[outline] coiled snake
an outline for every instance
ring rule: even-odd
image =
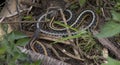
[[[68,34],[67,30],[66,32],[67,28],[66,27],[62,27],[58,25],[56,25],[55,26],[54,21],[47,22],[46,18],[51,19],[50,17],[52,16],[50,15],[55,13],[55,11],[51,10],[53,11],[48,11],[48,12],[39,17],[37,24],[36,23],[37,29],[36,34],[34,35],[32,40],[30,41],[30,45],[32,49],[33,50],[35,49],[32,47],[36,44],[32,42],[34,42],[34,41],[37,37],[35,36],[38,36],[39,32],[40,32],[51,35],[56,36],[67,36]],[[67,25],[71,27],[76,28],[77,28],[79,31],[81,27],[83,31],[84,30],[85,30],[90,28],[95,22],[96,17],[95,13],[91,10],[85,10],[80,13],[77,17],[77,19],[70,10],[65,10],[64,13],[67,13],[67,16],[69,15],[69,17],[68,17],[64,17],[67,18],[66,21]],[[70,33],[73,35],[79,33],[75,31],[73,31],[75,30],[70,30]],[[46,52],[43,54],[48,55],[46,49],[43,45],[39,45],[41,46],[45,49],[42,51]],[[88,24],[86,25],[82,28],[81,24],[82,25],[85,25],[81,23],[85,22]],[[85,21],[86,18],[87,20],[87,16],[89,18],[88,21]],[[59,20],[61,21],[57,21],[62,23],[65,21]],[[57,11],[59,14],[60,9],[58,9]],[[73,19],[76,18],[75,20]],[[52,18],[54,18],[53,16]]]
[[[63,28],[58,28],[61,26],[57,25],[59,26],[55,26],[54,22],[50,23],[52,22],[46,22],[46,20],[45,19],[49,17],[47,16],[51,16],[50,15],[55,13],[55,11],[48,11],[48,12],[44,14],[38,19],[37,28],[40,29],[40,32],[51,35],[60,36],[64,36],[68,35],[68,32],[66,30],[68,29],[64,27],[65,28],[61,27]],[[95,13],[91,10],[85,10],[81,12],[78,16],[75,21],[72,21],[74,16],[73,17],[73,13],[69,10],[65,10],[64,12],[66,12],[69,16],[66,20],[67,25],[71,27],[80,29],[81,26],[80,25],[84,20],[86,17],[90,17],[92,19],[88,21],[86,21],[87,25],[84,26],[86,27],[82,28],[85,30],[90,28],[94,23],[96,18]],[[72,30],[70,30],[70,31],[72,35],[77,34],[77,32]],[[56,11],[58,12],[61,10],[59,9]],[[62,23],[64,22],[62,21],[57,21]],[[44,22],[40,22],[43,21],[44,20]]]

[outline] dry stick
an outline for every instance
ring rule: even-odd
[[[29,11],[31,8],[32,7],[26,9],[20,10],[19,9],[19,13],[17,12],[15,12],[5,16],[6,17],[0,17],[0,18],[4,18],[1,22],[0,20],[0,24],[5,18],[9,18],[19,14],[20,13],[25,11]],[[9,10],[8,12],[10,13]],[[19,23],[19,22],[18,21],[18,23]]]
[[[38,23],[38,21],[16,21],[12,22],[14,21],[10,22],[11,21],[7,22],[1,22],[4,21],[5,17],[3,17],[0,19],[0,23],[3,24],[9,24],[22,23]],[[44,22],[46,21],[42,21],[40,22]]]
[[[82,57],[84,57],[84,56],[89,59],[94,59],[94,56],[90,56],[86,54],[83,50],[81,50],[80,46],[79,48],[78,38],[74,41],[76,41],[77,47],[79,52]]]
[[[115,56],[119,59],[120,59],[120,51],[116,46],[115,48],[115,44],[114,46],[112,42],[111,42],[106,38],[97,38],[98,41],[104,46],[110,50],[112,51],[110,52],[113,52]],[[97,33],[99,32],[95,31],[92,30],[93,35],[99,34]]]
[[[106,18],[105,13],[103,8],[101,8],[102,14],[104,18]]]
[[[79,45],[78,38],[75,39],[78,50],[78,51],[81,56],[82,58],[83,56],[83,51],[82,53],[81,49]]]
[[[19,14],[16,12],[13,13],[8,15],[7,15],[4,17],[0,17],[1,18],[0,23],[5,23],[3,22],[5,18],[9,18],[17,15]],[[20,13],[27,10],[28,9],[24,10],[20,10]],[[21,22],[16,22],[19,23]],[[8,21],[7,23],[9,23]],[[11,21],[11,23],[12,23],[12,22]]]
[[[64,14],[62,9],[60,9],[60,12],[62,16],[64,24],[67,25],[68,25],[67,22],[67,21]],[[71,33],[68,27],[66,27],[68,34],[68,36],[71,36]]]
[[[80,56],[78,52],[75,48],[76,47],[74,43],[73,42],[73,40],[70,40],[72,43],[73,48],[74,52],[77,57],[81,57]],[[60,12],[62,16],[64,24],[67,25],[67,21],[64,14],[62,9],[60,9]],[[68,34],[68,36],[71,36],[71,33],[68,27],[66,27]]]
[[[24,47],[17,46],[18,49],[22,52],[31,56],[32,59],[37,60],[42,60],[42,64],[40,65],[72,65],[67,63],[66,63],[62,61],[60,61],[56,59],[50,57],[37,53],[30,50],[28,50]]]
[[[100,5],[100,0],[96,0],[97,7],[98,6]]]
[[[56,49],[57,48],[66,55],[72,58],[82,61],[84,61],[84,59],[81,59],[81,58],[74,55],[68,52],[64,49],[63,50],[60,46],[56,45]]]
[[[111,5],[109,0],[103,0],[106,4],[107,2],[108,7],[113,8],[112,5]]]
[[[4,17],[3,16],[0,20],[0,23],[6,18]]]
[[[103,58],[107,59],[108,57],[108,49],[107,48],[103,48],[102,52]],[[102,61],[105,63],[108,63],[108,61],[106,60]]]

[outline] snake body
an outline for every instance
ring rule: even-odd
[[[51,35],[60,36],[64,36],[68,35],[68,34],[67,30],[66,32],[67,28],[63,28],[59,29],[55,28],[57,29],[53,28],[53,26],[49,25],[49,22],[45,23],[46,22],[40,22],[44,20],[44,18],[53,13],[55,12],[53,11],[49,11],[49,12],[44,14],[40,17],[39,17],[37,25],[37,28],[43,33]],[[73,17],[73,13],[69,10],[65,10],[68,14],[69,12],[69,17],[66,21],[67,23],[70,27],[74,27],[74,28],[80,24],[82,22],[83,18],[82,17],[88,14],[91,15],[92,19],[88,22],[91,22],[84,28],[82,29],[84,30],[89,29],[94,23],[96,18],[95,13],[91,10],[85,10],[81,12],[78,16],[75,21],[71,21],[72,17]],[[72,35],[79,33],[78,32],[71,30],[73,31],[70,31]],[[64,21],[60,21],[58,22],[62,22]]]

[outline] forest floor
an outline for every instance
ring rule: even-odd
[[[108,63],[108,58],[111,57],[118,60],[120,59],[120,28],[119,16],[120,16],[119,11],[120,13],[120,3],[119,1],[111,0],[19,0],[11,0],[9,1],[1,2],[1,10],[0,17],[1,17],[0,21],[1,25],[0,36],[0,48],[1,46],[0,55],[0,64],[5,65],[39,65],[37,64],[44,65],[100,65],[104,63]],[[35,54],[33,53],[38,53],[38,54],[46,56],[44,57],[40,56],[41,58],[37,57],[33,57],[31,56]],[[32,51],[33,54],[30,55],[29,52],[26,56],[27,51],[28,50]],[[34,60],[39,58],[41,60],[39,61],[35,61],[37,60]],[[22,50],[19,48],[23,48]],[[62,62],[61,64],[58,62]],[[16,50],[19,49],[21,50]]]

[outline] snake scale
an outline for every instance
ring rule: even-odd
[[[45,13],[41,15],[38,19],[36,24],[36,28],[37,28],[35,33],[29,43],[29,47],[30,46],[32,50],[37,52],[42,53],[49,56],[50,55],[48,50],[42,43],[34,41],[38,38],[38,36],[39,32],[50,35],[56,36],[60,37],[58,36],[67,36],[69,35],[67,29],[68,31],[68,28],[60,25],[59,24],[55,24],[56,21],[60,23],[65,24],[66,22],[67,26],[69,26],[78,30],[78,31],[75,31],[69,28],[70,34],[73,35],[77,34],[79,30],[82,31],[80,30],[85,30],[90,29],[95,22],[96,16],[94,12],[95,11],[93,11],[89,9],[83,11],[78,14],[73,13],[72,11],[68,9],[64,9],[64,4],[62,8],[61,6],[63,5],[60,3],[62,1],[58,0],[61,1],[58,3],[57,1],[50,0],[55,3],[51,3],[56,6],[56,5],[59,7],[55,8],[51,9],[53,10],[49,10]],[[83,27],[82,26],[84,22],[88,24]],[[63,13],[63,15],[66,17],[64,17],[66,20],[63,19],[62,14]],[[53,7],[55,6],[50,6]],[[36,45],[37,43],[37,47]],[[62,10],[62,13],[61,12]]]
[[[51,14],[54,14],[55,12],[56,11],[53,10],[49,11],[46,13],[40,16],[37,23],[36,22],[36,27],[37,27],[36,31],[29,44],[30,44],[31,49],[32,49],[34,52],[36,47],[38,50],[42,49],[44,54],[47,55],[49,55],[47,48],[43,45],[41,44],[36,45],[41,47],[39,47],[37,48],[36,46],[34,47],[35,44],[38,44],[34,42],[37,37],[38,39],[39,34],[38,36],[39,32],[41,32],[45,34],[56,36],[67,36],[68,34],[67,28],[65,27],[61,27],[63,28],[59,27],[59,25],[56,26],[54,23],[54,22],[55,21],[51,22],[44,19],[49,18],[51,19],[49,16],[51,16]],[[69,16],[64,18],[66,18],[66,22],[68,26],[75,28],[79,27],[78,28],[78,30],[82,30],[80,29],[81,27],[81,22],[86,22],[89,24],[85,25],[85,27],[81,29],[83,30],[90,29],[90,28],[95,22],[96,17],[94,12],[91,10],[85,10],[80,13],[77,17],[78,18],[74,17],[74,16],[72,12],[70,11],[72,10],[68,10],[68,9],[63,12],[66,16]],[[79,32],[71,30],[70,29],[70,33],[73,35],[79,33]],[[87,18],[85,17],[88,17],[92,20],[83,21]],[[58,20],[60,21],[57,21],[63,23],[64,21],[60,19],[61,20],[57,19]],[[59,14],[60,9],[58,9],[57,11]],[[52,16],[52,18],[56,15],[57,14],[53,15]],[[77,18],[75,20],[72,18]]]
[[[47,18],[51,18],[48,16],[50,16],[56,12],[52,10],[53,11],[48,11],[48,12],[39,17],[38,22],[36,25],[37,27],[40,31],[40,32],[51,35],[60,36],[64,36],[68,35],[68,32],[66,31],[67,29],[66,27],[62,28],[64,27],[60,28],[57,29],[57,26],[55,26],[54,22],[50,23],[51,22],[46,22],[45,18],[46,19]],[[91,19],[85,22],[90,23],[88,24],[83,28],[81,29],[85,30],[88,29],[94,24],[96,17],[94,11],[87,9],[89,10],[85,10],[80,13],[76,18],[77,19],[73,21],[73,17],[74,17],[72,12],[70,11],[72,10],[68,10],[68,9],[64,11],[64,15],[65,13],[70,16],[68,17],[66,17],[66,21],[67,25],[74,28],[79,27],[78,29],[79,31],[81,26],[79,26],[84,20],[86,17],[90,17]],[[70,31],[72,35],[77,34],[77,32],[72,30],[70,30]],[[62,22],[64,21],[60,20],[57,22],[64,23]],[[61,10],[59,9],[56,11],[58,12]],[[43,21],[45,22],[42,22]],[[59,25],[58,26],[59,28]]]

